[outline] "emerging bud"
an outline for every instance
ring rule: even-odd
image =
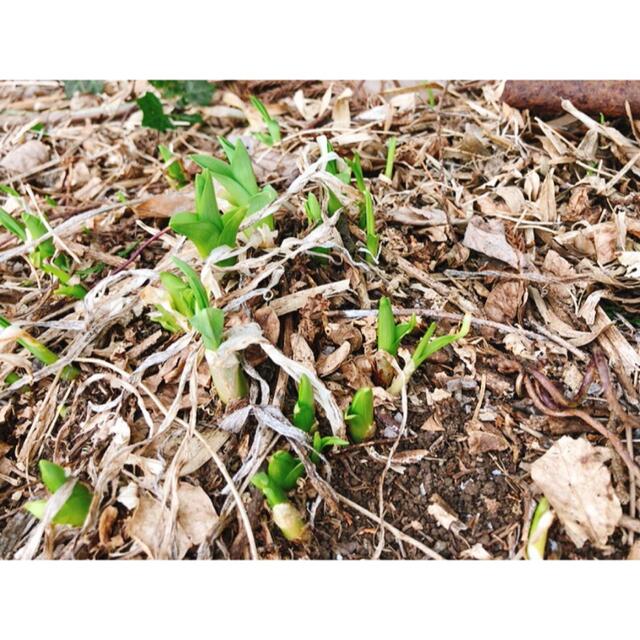
[[[371,388],[365,387],[357,391],[345,415],[351,437],[356,444],[373,437],[376,429],[374,420],[373,395]]]
[[[274,522],[289,541],[304,541],[308,536],[308,530],[300,513],[296,507],[290,502],[285,502],[275,505],[272,509],[273,518]]]

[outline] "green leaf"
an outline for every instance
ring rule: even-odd
[[[354,175],[357,187],[359,191],[364,194],[367,190],[364,180],[360,157],[358,153],[355,153],[352,161],[348,163]]]
[[[42,481],[49,492],[53,494],[66,482],[66,474],[63,468],[56,464],[46,460],[39,460],[39,469]]]
[[[191,160],[204,169],[208,169],[213,174],[224,175],[229,178],[234,179],[233,173],[229,164],[215,157],[201,154],[190,155]]]
[[[82,281],[91,275],[95,275],[99,274],[103,271],[106,266],[104,262],[99,262],[94,265],[92,265],[83,269],[76,270],[76,274]]]
[[[350,435],[355,443],[359,443],[372,437],[375,432],[375,428],[372,389],[368,387],[363,387],[357,391],[345,415],[345,419],[348,424]]]
[[[194,294],[190,286],[180,278],[174,274],[169,272],[161,272],[159,276],[163,286],[169,295],[172,308],[186,318],[190,318],[193,314],[195,310]]]
[[[305,470],[303,463],[289,452],[284,450],[279,450],[273,454],[269,460],[268,467],[268,475],[271,481],[272,481],[285,491],[291,491],[296,487],[298,479],[303,475]]]
[[[208,169],[204,169],[203,172],[197,175],[195,181],[195,199],[196,211],[201,221],[210,222],[216,227],[218,231],[222,231],[222,221],[215,194],[211,173]]]
[[[305,373],[300,378],[298,390],[298,398],[293,411],[293,425],[308,433],[312,431],[316,425],[314,397],[313,387],[309,378]]]
[[[234,177],[242,186],[250,196],[257,194],[259,190],[252,166],[250,157],[242,141],[238,140],[235,145],[235,149],[231,163],[231,167]]]
[[[155,305],[156,313],[152,320],[158,323],[166,330],[172,333],[180,333],[182,330],[175,317],[171,314],[160,304]]]
[[[47,228],[40,217],[24,212],[21,217],[26,228],[27,240],[29,241],[38,239],[47,233]],[[51,258],[55,253],[55,247],[52,237],[37,245],[30,255],[30,258],[36,267],[40,267],[45,259]]]
[[[170,185],[178,190],[188,184],[188,180],[184,173],[181,162],[174,156],[170,149],[163,145],[158,145],[159,152],[165,164],[165,172]]]
[[[285,492],[264,472],[260,472],[252,477],[251,483],[259,489],[265,495],[268,505],[272,508],[278,504],[280,504],[288,502]]]
[[[65,94],[67,98],[72,98],[76,93],[85,94],[98,94],[102,92],[104,88],[104,82],[101,80],[67,80],[63,82]]]
[[[219,308],[208,307],[195,313],[190,319],[191,326],[199,332],[202,337],[205,348],[209,350],[214,351],[218,349],[223,340],[224,318],[224,312]]]
[[[164,131],[176,128],[170,119],[164,112],[162,104],[156,95],[150,92],[146,92],[141,98],[135,100],[143,113],[142,126],[164,132]]]
[[[0,208],[0,225],[4,227],[23,242],[27,242],[27,234],[24,226],[20,222],[16,220],[7,212],[4,209]]]
[[[377,345],[378,349],[386,352],[393,356],[397,356],[397,351],[398,343],[396,339],[396,327],[390,300],[386,297],[382,297],[379,302],[377,324]]]
[[[225,213],[222,219],[223,228],[218,241],[218,246],[227,246],[231,248],[236,246],[237,235],[240,225],[246,216],[246,210],[243,206],[236,209],[232,209]]]
[[[84,299],[87,294],[87,289],[83,285],[79,284],[69,285],[65,284],[57,287],[53,292],[57,295],[68,297],[80,300]]]
[[[19,198],[21,197],[18,191],[15,190],[15,189],[8,185],[4,184],[0,184],[0,192],[2,192],[15,198]]]
[[[215,247],[219,246],[219,237],[220,233],[215,225],[209,222],[202,222],[195,213],[181,212],[172,216],[169,222],[169,226],[177,233],[186,237],[196,246],[201,257],[206,258]]]
[[[433,321],[425,334],[418,344],[412,356],[412,360],[416,367],[420,366],[428,357],[452,343],[466,336],[469,330],[471,317],[465,313],[461,327],[457,332],[436,338],[432,338],[435,331],[436,325]]]
[[[173,261],[185,276],[193,292],[196,312],[207,308],[209,304],[209,299],[208,294],[196,272],[187,264],[185,262],[174,256]]]
[[[394,136],[389,139],[387,143],[388,151],[386,160],[385,175],[390,181],[393,176],[393,169],[396,149],[397,143],[397,138]]]
[[[181,104],[186,105],[190,103],[202,106],[206,106],[210,104],[215,89],[215,85],[205,80],[153,80],[149,83],[160,91],[164,98],[179,98]]]
[[[313,193],[309,193],[305,202],[305,211],[308,219],[311,225],[314,226],[322,222],[322,215],[321,208],[319,202],[317,198]]]
[[[265,144],[269,146],[273,146],[281,141],[281,132],[278,122],[271,116],[263,103],[256,97],[251,95],[250,101],[260,114],[269,132],[268,134],[260,133],[255,133],[254,135]]]
[[[57,524],[66,524],[78,527],[83,525],[89,510],[92,499],[92,494],[84,484],[77,482],[74,487],[70,496],[54,517],[53,522]],[[61,466],[45,460],[40,460],[39,467],[42,481],[49,493],[53,494],[67,481],[68,477]],[[25,504],[25,509],[40,520],[44,515],[47,502],[42,499]]]

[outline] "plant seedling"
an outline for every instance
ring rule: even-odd
[[[143,127],[150,128],[163,132],[171,129],[175,129],[175,125],[172,121],[170,117],[165,114],[162,103],[158,97],[153,92],[146,92],[143,96],[137,99],[136,102],[143,113],[142,124]]]
[[[153,319],[172,332],[184,330],[186,322],[201,335],[205,349],[205,354],[214,386],[221,400],[225,404],[246,396],[248,388],[240,362],[235,352],[220,355],[218,351],[224,340],[224,313],[222,309],[210,307],[208,294],[196,272],[183,261],[174,256],[173,261],[185,276],[185,280],[166,271],[160,274],[160,278],[169,299],[169,305],[156,304],[157,315]]]
[[[61,254],[54,258],[56,250],[53,239],[48,238],[37,245],[29,255],[29,259],[34,268],[39,269],[52,276],[61,283],[54,291],[55,294],[81,299],[86,295],[87,291],[85,287],[79,283],[72,273],[71,262],[65,254]],[[41,218],[25,211],[22,215],[22,223],[15,219],[0,207],[0,226],[4,227],[24,244],[37,240],[46,234],[48,230]]]
[[[539,501],[533,516],[528,535],[528,539],[526,549],[526,557],[530,560],[544,560],[548,532],[554,519],[549,502],[544,495]]]
[[[416,370],[425,360],[438,351],[458,340],[464,338],[467,334],[470,328],[471,318],[469,314],[465,314],[460,328],[457,332],[435,338],[433,337],[436,327],[436,323],[432,322],[418,344],[411,358],[406,364],[402,373],[398,375],[388,390],[390,394],[396,396],[400,395],[403,385],[407,383],[410,378]]]
[[[288,541],[303,541],[307,536],[307,528],[299,511],[287,498],[285,491],[275,483],[273,479],[265,472],[260,472],[251,479],[252,484],[258,488],[263,493],[272,512],[274,522]]]
[[[319,432],[315,431],[313,435],[313,451],[310,455],[310,459],[316,464],[320,461],[320,454],[323,454],[324,449],[330,446],[347,446],[349,442],[338,437],[334,436],[320,436]]]
[[[169,225],[177,233],[185,236],[193,242],[202,258],[206,258],[215,248],[222,246],[235,247],[239,227],[246,214],[246,206],[231,209],[224,214],[220,213],[214,191],[211,173],[208,169],[204,169],[202,173],[196,176],[195,185],[195,212],[181,212],[173,215],[170,220]],[[235,263],[235,257],[216,263],[220,266],[229,266]]]
[[[338,161],[334,159],[327,162],[326,171],[340,180],[344,184],[349,184],[351,176],[351,167],[349,163],[341,160],[345,168],[341,170],[338,165]],[[342,206],[342,204],[334,192],[327,187],[328,197],[328,201],[327,206],[329,215],[335,214]],[[334,151],[333,147],[329,141],[322,137],[326,142],[326,147],[328,152]]]
[[[313,193],[309,193],[305,202],[305,211],[311,227],[315,227],[322,222],[322,215],[320,203]],[[329,255],[331,251],[329,247],[316,247],[310,251],[321,256],[317,259],[326,264],[327,260],[323,256]]]
[[[398,348],[403,338],[414,330],[417,324],[417,319],[414,313],[408,322],[396,324],[393,313],[391,303],[388,297],[382,297],[379,302],[377,328],[377,344],[378,350],[384,351],[393,357],[397,356]]]
[[[397,138],[394,136],[389,139],[387,144],[388,150],[387,154],[385,170],[384,174],[388,180],[392,180],[394,164],[397,142]]]
[[[277,195],[274,189],[269,185],[260,189],[257,183],[249,155],[242,141],[238,140],[235,145],[222,136],[219,140],[228,159],[228,163],[211,156],[201,155],[192,155],[192,160],[201,167],[210,171],[212,177],[222,186],[224,199],[236,208],[243,208],[249,216],[261,210],[273,202]],[[253,226],[266,225],[271,231],[275,228],[273,216],[269,215]]]
[[[53,364],[59,360],[58,356],[40,342],[25,332],[16,328],[16,342],[21,346],[26,349],[39,361],[46,366]],[[61,379],[68,381],[74,379],[80,373],[78,369],[72,365],[68,365],[61,371]],[[6,329],[12,326],[11,322],[0,314],[0,329]],[[14,378],[13,382],[18,378]]]
[[[366,251],[366,260],[371,264],[376,263],[377,261],[379,250],[379,237],[376,231],[376,226],[373,208],[373,202],[371,194],[367,190],[364,194],[365,217]]]
[[[51,521],[55,524],[59,524],[80,527],[84,524],[92,501],[92,494],[86,485],[77,482],[74,487],[70,496]],[[42,481],[49,493],[54,494],[69,479],[63,468],[51,462],[40,459],[39,468]],[[35,500],[25,504],[24,508],[37,518],[43,519],[48,500]]]
[[[413,331],[417,324],[417,317],[413,314],[408,322],[396,324],[389,298],[383,297],[379,301],[377,325],[377,351],[375,355],[375,371],[382,385],[388,386],[392,382],[394,374],[394,367],[388,356],[396,358],[400,343],[404,337]]]
[[[189,181],[185,175],[181,162],[172,152],[169,148],[163,145],[158,145],[158,151],[164,163],[165,174],[170,186],[175,189],[178,190],[187,185]]]
[[[284,450],[278,450],[269,459],[267,474],[281,489],[287,492],[292,490],[296,487],[298,479],[304,475],[305,470],[302,462],[288,451]]]
[[[303,374],[300,378],[298,392],[298,399],[294,407],[293,414],[293,424],[307,433],[311,433],[317,429],[317,422],[315,413],[315,409],[313,388],[307,375]]]
[[[353,442],[357,444],[373,437],[376,429],[374,417],[373,398],[372,388],[368,387],[363,387],[356,392],[345,414],[345,419],[347,423],[350,435]]]
[[[277,144],[281,141],[281,131],[278,123],[268,112],[263,102],[253,95],[249,98],[252,104],[260,114],[267,128],[268,133],[260,132],[255,132],[253,135],[264,144],[271,147]]]

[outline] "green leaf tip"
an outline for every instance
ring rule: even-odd
[[[371,438],[375,433],[375,426],[373,400],[373,393],[371,387],[363,387],[356,392],[345,414],[345,419],[348,425],[349,432],[353,441],[359,443]]]

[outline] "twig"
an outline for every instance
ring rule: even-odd
[[[112,271],[109,275],[114,275],[121,272],[134,262],[142,252],[146,248],[152,243],[159,238],[171,228],[167,226],[152,236],[146,239],[132,254],[128,260]]]

